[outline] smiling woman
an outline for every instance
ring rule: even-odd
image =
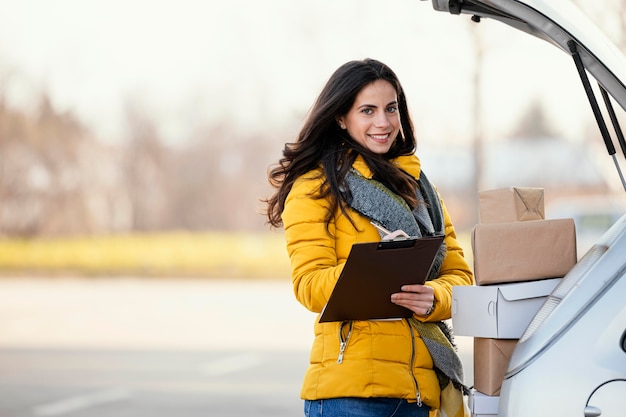
[[[333,73],[323,88],[296,140],[285,145],[282,158],[270,172],[270,181],[277,191],[268,201],[268,222],[274,226],[284,226],[296,299],[311,312],[322,313],[356,243],[381,241],[385,230],[402,231],[410,237],[444,236],[443,243],[436,247],[434,265],[426,276],[399,287],[388,301],[409,310],[410,318],[385,321],[348,317],[353,320],[315,322],[311,359],[301,391],[306,416],[346,417],[427,416],[431,410],[441,410],[445,416],[463,417],[463,369],[452,343],[450,330],[444,322],[451,317],[451,288],[455,285],[472,285],[473,275],[459,244],[453,224],[440,196],[422,171],[416,152],[416,140],[404,90],[396,74],[386,64],[374,59],[346,62]],[[385,279],[387,274],[370,272],[369,280]]]

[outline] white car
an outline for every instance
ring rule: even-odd
[[[501,390],[498,417],[626,417],[626,214],[623,214],[587,252],[550,295],[519,341],[511,357]],[[625,190],[626,186],[616,154],[618,149],[626,155],[626,146],[615,112],[623,113],[626,109],[626,58],[585,16],[569,2],[560,0],[432,0],[434,10],[469,15],[475,20],[490,18],[547,41],[572,57],[572,64],[577,70],[606,145]],[[595,96],[591,81],[597,82],[599,94]],[[608,131],[612,124],[615,138]]]

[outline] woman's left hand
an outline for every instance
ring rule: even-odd
[[[423,316],[428,315],[430,310],[434,305],[434,291],[432,287],[418,284],[406,285],[401,287],[402,292],[391,294],[391,302],[409,309],[418,315]]]

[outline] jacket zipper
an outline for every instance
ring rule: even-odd
[[[343,362],[343,356],[352,332],[353,326],[353,322],[351,321],[348,322],[344,321],[339,326],[339,335],[340,347],[339,354],[337,359],[337,363],[340,364]],[[344,339],[344,327],[349,323],[348,332],[347,334]]]
[[[419,389],[418,382],[413,371],[413,366],[414,366],[416,346],[415,345],[415,337],[414,330],[408,320],[405,320],[409,328],[411,339],[411,354],[409,367],[409,371],[413,379],[415,387],[416,395],[416,399],[418,407],[422,407],[421,395]]]

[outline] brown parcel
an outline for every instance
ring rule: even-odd
[[[481,393],[492,396],[500,395],[500,390],[509,361],[515,347],[518,341],[517,339],[502,339],[480,338],[474,338],[474,388]]]
[[[527,281],[550,278],[562,277],[574,266],[577,261],[575,228],[573,219],[551,219],[545,220],[487,224],[477,224],[474,228],[472,236],[472,246],[474,258],[474,273],[477,285]]]
[[[544,189],[532,187],[509,187],[479,192],[479,207],[480,223],[498,223],[519,221],[540,220],[545,219],[544,200]]]

